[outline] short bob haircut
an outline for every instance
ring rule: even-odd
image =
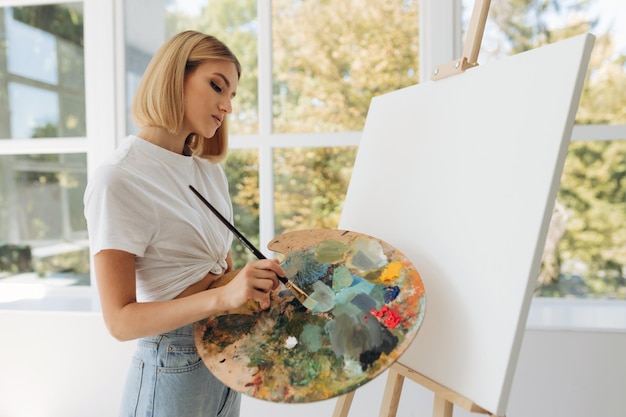
[[[238,76],[241,77],[241,66],[237,58],[226,45],[213,36],[193,31],[184,31],[174,36],[161,46],[149,64],[141,80],[132,105],[132,116],[136,124],[141,127],[162,127],[172,134],[179,132],[182,126],[184,115],[184,105],[183,88],[185,77],[196,69],[202,63],[212,60],[228,61],[235,64]],[[219,162],[225,158],[227,152],[228,142],[227,119],[225,119],[212,138],[201,137],[193,133],[188,137],[186,143],[194,154],[214,162]]]

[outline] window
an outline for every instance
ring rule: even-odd
[[[89,285],[89,259],[86,226],[82,212],[82,195],[87,181],[85,88],[82,2],[28,6],[0,7],[0,169],[2,173],[0,183],[0,285],[11,283],[39,283],[64,286],[77,285]],[[11,299],[3,289],[4,299]]]
[[[530,3],[492,2],[479,62],[484,62],[545,45],[577,34],[591,32],[597,37],[577,117],[573,140],[570,144],[545,250],[542,270],[538,281],[537,292],[538,296],[626,299],[626,112],[626,68],[624,64],[626,56],[626,3],[607,0],[552,0]],[[474,2],[464,1],[464,23],[468,21]]]
[[[194,29],[210,33],[227,43],[242,62],[243,71],[231,124],[231,150],[225,163],[235,210],[235,224],[259,249],[274,236],[296,228],[337,227],[358,143],[371,97],[418,82],[418,2],[403,0],[369,0],[333,2],[319,1],[296,2],[285,0],[275,0],[270,2],[213,0],[209,2],[173,1],[163,9],[156,6],[147,15],[145,2],[130,0],[125,2],[127,105],[131,100],[138,80],[150,58],[163,41],[183,29]],[[241,266],[252,257],[239,242],[234,242],[233,252],[236,264]],[[129,121],[129,134],[135,129]],[[153,20],[146,21],[145,15],[152,16]]]
[[[14,282],[83,287],[90,284],[86,228],[82,214],[82,199],[88,167],[93,168],[128,134],[137,132],[128,113],[135,90],[147,63],[163,41],[184,28],[209,32],[224,40],[242,61],[244,70],[231,121],[231,150],[224,164],[229,179],[237,227],[260,249],[276,235],[297,228],[336,227],[371,97],[428,79],[434,66],[459,57],[463,23],[467,23],[474,2],[469,0],[348,0],[342,1],[174,0],[163,3],[129,0],[118,2],[101,0],[34,5],[28,0],[4,0],[0,5],[0,286]],[[540,9],[509,2],[492,2],[479,62],[503,57],[590,29],[598,37],[565,168],[556,213],[567,215],[560,238],[548,250],[539,295],[625,298],[625,185],[626,109],[625,54],[626,3],[609,0],[549,0]],[[237,241],[232,248],[238,266],[252,257]],[[0,302],[7,293],[0,288]],[[91,26],[82,24],[90,16]]]

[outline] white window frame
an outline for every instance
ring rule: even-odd
[[[77,153],[84,153],[88,152],[88,144],[87,137],[74,137],[68,138],[58,137],[56,138],[45,138],[12,140],[0,140],[0,155],[13,155],[29,153],[36,154]],[[35,6],[43,4],[41,0],[0,0],[0,8],[23,6]],[[47,4],[79,3],[83,0],[50,0],[43,3]]]
[[[11,140],[0,140],[0,155],[37,154],[86,153],[88,170],[97,165],[105,155],[114,149],[115,127],[115,96],[113,86],[115,81],[114,72],[114,43],[115,35],[113,26],[114,2],[107,0],[21,0],[0,0],[0,7],[35,6],[45,4],[83,3],[84,39],[86,137],[46,138]],[[87,287],[51,287],[44,284],[35,284],[13,285],[0,283],[5,292],[11,290],[23,295],[27,301],[42,300],[35,308],[47,309],[47,299],[65,299],[68,310],[98,309],[94,285]],[[28,303],[28,309],[32,308],[32,303]]]
[[[22,152],[32,146],[33,153],[87,152],[88,172],[92,171],[117,145],[126,133],[124,38],[123,0],[85,0],[84,5],[85,75],[87,127],[87,138],[73,138],[37,139],[36,145],[25,141],[0,143],[0,154]],[[274,188],[273,155],[274,149],[291,147],[358,146],[362,132],[279,134],[272,132],[271,1],[257,0],[259,31],[258,48],[259,96],[259,133],[251,135],[232,135],[230,142],[233,149],[257,149],[259,154],[260,218],[260,239],[262,247],[274,237]],[[421,0],[419,17],[420,39],[420,80],[424,82],[430,79],[431,71],[438,65],[460,57],[462,47],[461,0]],[[572,140],[609,140],[626,138],[626,126],[591,125],[574,127]],[[92,275],[92,287],[72,289],[72,294],[90,298],[93,311],[99,309],[95,287],[95,281]],[[41,0],[0,0],[0,7],[33,5],[42,4]],[[52,0],[45,4],[66,3],[70,0]],[[620,308],[626,309],[626,303],[619,303]],[[557,300],[561,309],[565,301]],[[545,310],[545,299],[540,304]],[[49,291],[45,297],[56,293]],[[85,307],[75,307],[78,312]],[[601,328],[601,324],[591,326]],[[71,302],[67,309],[72,310]]]

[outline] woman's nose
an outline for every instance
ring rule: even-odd
[[[226,98],[220,102],[220,110],[223,111],[228,114],[232,113],[232,105],[231,100],[230,98]]]

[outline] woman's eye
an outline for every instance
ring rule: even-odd
[[[222,88],[215,83],[216,82],[211,82],[211,86],[216,92],[220,93],[222,92]]]

